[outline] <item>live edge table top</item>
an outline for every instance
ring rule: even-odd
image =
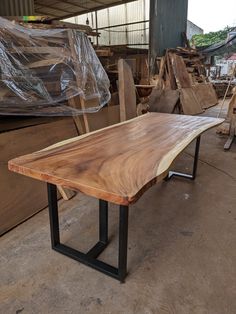
[[[152,185],[165,176],[174,159],[197,137],[206,130],[220,124],[224,120],[215,118],[157,113],[149,113],[134,119],[55,144],[43,150],[11,160],[8,164],[10,170],[39,180],[77,190],[91,196],[121,205],[127,205],[133,203]]]

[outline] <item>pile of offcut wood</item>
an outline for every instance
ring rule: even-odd
[[[217,104],[218,100],[216,93],[211,83],[208,82],[206,75],[206,71],[203,62],[204,57],[198,53],[195,49],[187,48],[178,48],[176,49],[171,49],[167,50],[165,56],[157,60],[158,75],[155,75],[151,83],[157,86],[153,91],[150,97],[150,102],[149,104],[152,111],[173,112],[178,112],[192,115],[202,113],[206,109]],[[165,105],[165,99],[169,98],[166,101],[166,108]]]

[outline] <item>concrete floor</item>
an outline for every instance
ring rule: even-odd
[[[0,313],[6,314],[17,313],[95,313],[186,314],[236,314],[236,308],[236,142],[229,152],[223,152],[223,146],[227,137],[220,137],[213,129],[203,135],[202,140],[198,176],[195,182],[178,179],[173,179],[169,182],[161,182],[145,193],[137,203],[130,208],[129,223],[128,275],[125,284],[121,284],[117,281],[72,260],[50,249],[50,242],[48,212],[44,210],[2,237],[0,241]],[[62,241],[82,250],[87,250],[97,239],[97,226],[98,202],[94,199],[80,194],[70,202],[60,201],[60,209]],[[101,255],[101,259],[116,265],[118,207],[111,204],[109,214],[110,226],[109,231],[111,243],[105,252]],[[192,163],[193,146],[191,146],[178,158],[174,169],[189,171]],[[215,116],[220,108],[214,107],[205,114]]]

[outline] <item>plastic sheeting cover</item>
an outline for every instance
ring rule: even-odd
[[[226,53],[232,53],[236,51],[236,35],[233,36],[227,39],[216,44],[211,45],[206,48],[198,49],[200,51],[204,54],[208,55],[209,56],[219,55],[223,55]]]
[[[86,112],[96,112],[109,101],[110,97],[109,87],[110,83],[106,73],[101,64],[88,38],[84,33],[74,29],[34,29],[24,27],[7,20],[0,17],[0,114],[21,115],[74,115]],[[66,106],[67,100],[78,95],[87,101],[86,108],[76,109]]]

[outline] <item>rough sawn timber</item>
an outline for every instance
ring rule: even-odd
[[[203,132],[210,128],[220,124],[224,120],[215,118],[156,113],[149,113],[136,118],[59,143],[38,152],[17,158],[9,161],[9,169],[30,177],[54,184],[78,190],[88,195],[115,203],[126,205],[133,203],[152,185],[164,177],[173,161],[186,147],[190,143]]]
[[[119,90],[120,112],[120,121],[122,122],[133,118],[136,117],[136,93],[134,81],[132,71],[129,65],[124,59],[120,59],[118,62],[118,74]]]

